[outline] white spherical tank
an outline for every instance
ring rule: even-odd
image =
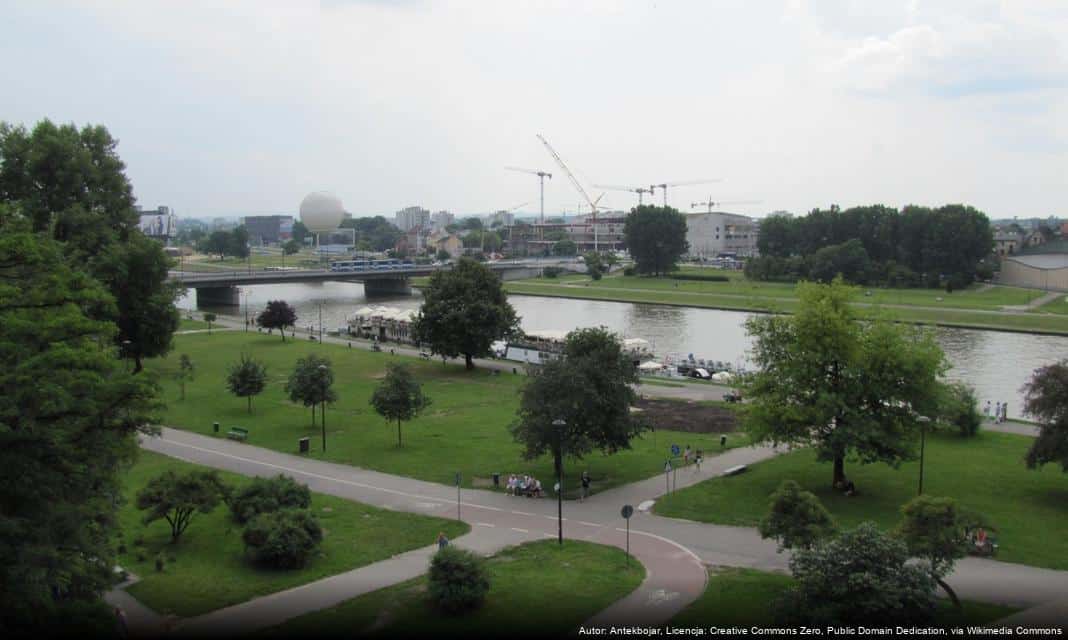
[[[303,224],[313,233],[317,234],[330,232],[338,228],[343,218],[344,209],[340,200],[334,195],[323,192],[314,192],[307,195],[300,204],[300,218]]]

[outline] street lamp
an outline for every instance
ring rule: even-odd
[[[122,341],[123,353],[123,358],[126,362],[126,372],[129,373],[130,371],[129,353],[130,349],[131,341],[127,339]]]
[[[317,367],[320,372],[321,396],[321,414],[322,436],[322,447],[324,454],[326,450],[325,410],[326,388],[326,376],[328,368],[326,365],[322,364]]]
[[[247,290],[243,292],[244,299],[245,317],[245,331],[248,332],[249,330],[248,299],[249,295],[249,291]]]
[[[557,419],[552,422],[557,438],[557,449],[556,454],[558,462],[557,468],[558,474],[558,483],[557,487],[558,503],[558,541],[561,546],[563,541],[562,530],[562,494],[564,489],[563,484],[563,429],[566,425],[566,421],[561,419]]]
[[[321,302],[319,304],[319,343],[322,344],[323,335],[322,316],[322,308],[323,306]]]
[[[924,466],[925,442],[925,438],[927,425],[930,421],[930,418],[926,416],[919,416],[916,420],[920,423],[921,429],[921,440],[920,463],[918,490],[918,496],[923,494]]]

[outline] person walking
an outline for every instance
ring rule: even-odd
[[[584,501],[589,495],[591,481],[588,472],[584,470],[581,477],[581,494],[580,501]]]
[[[685,448],[683,457],[684,459],[684,466],[688,465],[690,460],[691,453],[691,449],[688,444]]]
[[[1001,403],[999,400],[996,404],[994,416],[994,422],[996,423],[1000,422],[1001,408]]]
[[[438,538],[437,539],[437,543],[440,550],[445,548],[449,543],[448,539],[443,532],[439,532]]]
[[[116,619],[116,630],[119,638],[125,639],[129,636],[129,632],[127,618],[125,612],[119,607],[115,607],[114,612]]]
[[[695,471],[698,472],[700,471],[700,466],[703,459],[703,454],[702,450],[697,450],[695,456]]]
[[[1000,422],[1004,422],[1007,421],[1007,402],[1003,402],[1001,405],[1001,418]]]
[[[989,400],[987,400],[983,410],[985,416],[988,420],[991,416],[991,404]]]

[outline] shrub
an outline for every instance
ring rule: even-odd
[[[155,568],[157,572],[163,571],[165,566],[165,560],[163,554],[158,554],[155,559]]]
[[[545,267],[543,270],[543,276],[546,278],[557,278],[558,275],[563,272],[563,269],[558,267]]]
[[[623,274],[625,276],[633,276],[637,273],[636,272],[635,268],[631,266],[624,267]]]
[[[835,524],[830,514],[815,495],[807,491],[803,491],[797,483],[791,480],[785,480],[771,496],[768,515],[759,523],[759,532],[763,538],[772,538],[779,542],[779,551],[792,548],[810,549],[819,541],[832,535],[835,529]]]
[[[270,513],[263,513],[254,517],[245,528],[242,538],[247,549],[251,549],[256,562],[270,567],[284,569],[295,569],[303,567],[312,553],[321,542],[323,537],[322,530],[316,518],[308,510],[287,509]]]
[[[705,274],[679,273],[671,276],[672,279],[678,280],[697,281],[720,282],[726,282],[730,280],[727,276],[719,274]]]
[[[972,386],[958,382],[947,385],[945,394],[940,402],[938,416],[941,423],[955,427],[963,437],[972,437],[978,433],[982,424],[982,417],[978,408],[978,402]]]
[[[234,519],[238,522],[244,524],[259,514],[272,512],[287,508],[308,508],[311,503],[311,493],[307,486],[296,482],[293,478],[281,474],[272,478],[256,478],[232,496],[229,505]]]
[[[490,585],[483,560],[472,553],[449,545],[435,553],[430,566],[428,592],[432,603],[441,610],[450,614],[456,614],[476,609],[482,605]]]

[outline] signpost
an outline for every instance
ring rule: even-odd
[[[666,484],[666,494],[670,494],[670,475],[672,468],[670,460],[666,460],[664,469]]]
[[[629,520],[632,515],[634,510],[632,506],[628,504],[623,506],[621,512],[622,517],[625,519],[626,527],[626,564],[629,569]]]
[[[460,490],[461,482],[461,472],[457,471],[455,475],[455,480],[457,488],[457,521],[461,520],[460,510],[461,500]]]

